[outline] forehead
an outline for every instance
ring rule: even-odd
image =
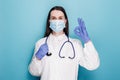
[[[50,17],[51,16],[64,16],[64,13],[62,11],[58,10],[55,10],[51,11]]]

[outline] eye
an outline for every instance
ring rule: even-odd
[[[57,18],[53,17],[52,20],[55,20]]]
[[[61,16],[60,15],[59,20],[63,20],[64,18],[65,17]]]
[[[56,19],[56,17],[52,17],[49,19],[54,20]]]
[[[58,19],[62,20],[64,18],[61,17]]]

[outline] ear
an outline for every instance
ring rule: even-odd
[[[64,20],[65,24],[67,23],[67,19]]]

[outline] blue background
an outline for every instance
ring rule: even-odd
[[[31,76],[28,71],[28,65],[30,62],[34,50],[35,42],[39,39],[43,37],[45,29],[45,25],[48,12],[52,7],[56,5],[60,5],[64,7],[67,13],[69,19],[70,27],[70,37],[77,38],[73,32],[73,29],[78,25],[77,20],[78,17],[82,17],[84,20],[86,24],[88,33],[96,48],[99,53],[100,58],[101,62],[100,66],[97,70],[91,71],[89,71],[85,69],[80,67],[78,79],[81,80],[120,80],[120,51],[119,47],[120,43],[120,31],[119,33],[120,25],[120,0],[67,0],[0,0],[0,80],[37,80],[40,78]]]

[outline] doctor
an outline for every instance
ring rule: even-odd
[[[65,11],[63,7],[59,6],[54,6],[49,12],[47,20],[46,27],[45,37],[41,39],[36,42],[35,51],[32,59],[30,64],[29,65],[29,72],[34,76],[41,76],[41,80],[77,80],[78,72],[79,65],[89,70],[94,70],[98,68],[100,63],[98,54],[92,42],[89,37],[83,20],[79,18],[78,19],[78,24],[79,24],[75,29],[74,31],[76,35],[80,37],[84,43],[84,48],[82,45],[79,39],[73,39],[69,37],[69,30],[68,32],[69,26],[68,19]]]

